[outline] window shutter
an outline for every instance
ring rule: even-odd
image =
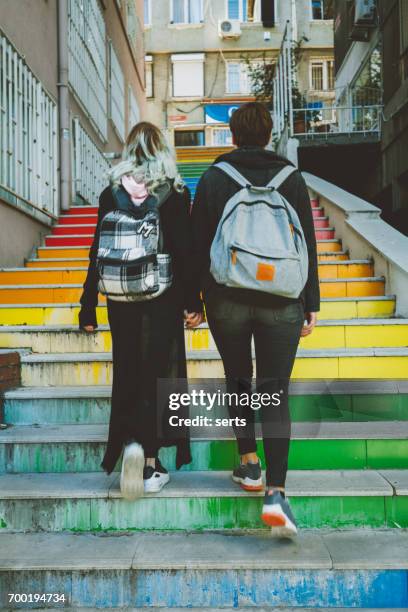
[[[275,26],[275,0],[261,0],[261,13],[263,25],[266,28],[270,28]]]
[[[240,18],[239,11],[239,0],[228,0],[228,18],[231,19],[238,19]]]

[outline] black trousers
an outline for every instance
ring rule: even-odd
[[[248,393],[253,378],[252,339],[254,340],[256,363],[256,392],[272,395],[279,393],[280,405],[264,405],[256,412],[261,423],[266,466],[266,486],[284,486],[287,472],[291,425],[288,402],[288,387],[304,320],[303,306],[299,301],[277,308],[255,305],[234,300],[233,289],[218,287],[205,296],[207,318],[212,335],[222,358],[225,372],[227,393]],[[256,451],[255,422],[255,412],[253,408],[239,403],[229,403],[230,416],[245,419],[247,425],[234,427],[239,453],[244,454]]]

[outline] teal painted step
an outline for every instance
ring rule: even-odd
[[[230,472],[171,473],[171,481],[162,491],[131,502],[123,500],[119,488],[119,476],[100,473],[77,474],[6,474],[0,476],[0,521],[3,531],[86,531],[260,529],[264,527],[260,519],[264,493],[248,493],[232,482]],[[399,492],[379,470],[351,470],[345,471],[314,470],[310,471],[289,471],[285,488],[299,528],[396,527],[408,527],[408,513],[399,511],[400,524],[395,523],[395,502],[399,497]],[[407,480],[405,470],[401,478]]]
[[[335,381],[331,383],[291,383],[289,400],[292,420],[297,422],[306,421],[337,421],[408,420],[408,385],[406,381]],[[84,387],[28,387],[7,391],[4,398],[3,409],[3,422],[18,425],[30,424],[109,423],[111,387]]]
[[[289,469],[363,469],[367,468],[386,469],[408,468],[408,449],[407,422],[372,422],[368,423],[293,423],[289,459]],[[98,471],[106,448],[107,428],[102,425],[62,425],[34,427],[27,426],[13,427],[0,432],[0,472],[14,473],[40,472],[79,472]],[[226,439],[193,439],[191,444],[193,461],[189,466],[184,466],[183,471],[200,470],[230,470],[237,465],[238,457],[237,448],[229,430],[225,430]],[[160,456],[167,467],[173,469],[175,449],[162,449]],[[260,458],[264,461],[262,443],[258,442]]]
[[[384,531],[353,530],[338,532],[303,532],[292,542],[271,539],[266,532],[235,535],[215,534],[128,534],[119,538],[114,535],[70,534],[0,534],[0,592],[27,592],[27,585],[35,584],[37,592],[66,594],[67,600],[64,605],[78,611],[82,608],[123,608],[127,610],[159,607],[163,610],[195,607],[207,610],[221,608],[226,612],[236,609],[260,610],[277,605],[282,612],[288,607],[304,612],[302,607],[324,609],[366,609],[408,608],[407,583],[408,579],[406,550],[408,546],[407,534]]]

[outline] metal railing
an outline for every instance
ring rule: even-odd
[[[106,28],[104,18],[97,0],[69,0],[69,22],[68,35],[69,57],[69,83],[71,88],[103,140],[107,139],[107,82],[106,59]]]
[[[57,106],[55,101],[48,93],[1,31],[0,32],[0,122],[1,126],[0,141],[0,184],[13,194],[56,216],[58,215],[58,141]]]
[[[73,192],[75,200],[84,202],[91,205],[98,205],[99,197],[100,194],[107,184],[107,173],[110,167],[110,164],[103,154],[96,146],[82,126],[78,118],[73,119]]]
[[[380,133],[381,127],[382,105],[369,105],[339,106],[332,105],[319,108],[299,108],[293,109],[293,130],[290,135],[301,136],[311,136],[321,134],[328,136],[340,134],[355,134]]]
[[[273,108],[272,112],[273,126],[273,136],[274,140],[279,140],[288,122],[291,130],[293,129],[292,96],[292,86],[294,82],[293,66],[294,64],[293,52],[292,31],[290,22],[287,22],[284,33],[279,55],[276,65],[273,83]]]

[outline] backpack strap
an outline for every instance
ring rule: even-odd
[[[267,187],[277,190],[290,175],[298,169],[294,166],[290,165],[286,165],[283,169],[279,171],[267,185]]]
[[[233,166],[226,162],[219,162],[212,167],[217,168],[225,173],[239,185],[244,188],[253,186],[238,170],[236,170]]]

